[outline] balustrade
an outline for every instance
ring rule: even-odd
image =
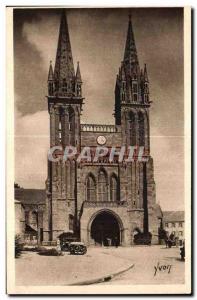
[[[81,131],[90,132],[107,132],[112,133],[117,131],[115,125],[108,125],[92,124],[81,124]]]
[[[84,208],[87,207],[125,207],[127,206],[127,202],[125,201],[116,202],[114,201],[85,201],[84,204]]]

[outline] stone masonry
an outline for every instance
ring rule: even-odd
[[[108,235],[112,240],[118,238],[119,244],[127,246],[133,244],[133,235],[137,227],[143,232],[152,232],[152,243],[158,243],[159,216],[156,201],[153,160],[150,154],[150,130],[149,111],[151,103],[149,92],[149,82],[146,64],[141,70],[138,60],[131,19],[129,17],[128,30],[124,56],[117,76],[115,90],[115,121],[113,125],[81,124],[81,116],[84,99],[82,95],[82,79],[79,64],[75,73],[67,20],[65,12],[62,12],[55,65],[54,70],[50,63],[48,79],[48,109],[50,121],[50,147],[60,146],[64,149],[68,145],[76,146],[78,153],[83,147],[90,146],[93,153],[99,144],[99,136],[104,142],[104,146],[108,148],[126,146],[143,146],[147,161],[120,162],[116,160],[110,163],[108,156],[96,163],[85,161],[79,163],[74,159],[64,161],[52,162],[48,159],[48,177],[46,181],[46,205],[43,218],[43,228],[39,228],[43,233],[43,243],[54,243],[61,234],[70,232],[88,245],[99,243],[103,244]],[[101,221],[103,213],[107,216],[107,220]],[[114,234],[114,227],[118,228]],[[106,229],[103,224],[108,224]],[[96,231],[92,230],[95,225]]]

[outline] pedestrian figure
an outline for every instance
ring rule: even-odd
[[[58,251],[61,251],[60,241],[58,237],[57,242],[56,250]]]
[[[115,240],[115,246],[117,249],[118,245],[118,239],[116,235]]]
[[[169,240],[169,236],[168,232],[166,232],[165,239],[166,248],[170,247],[169,246],[168,242]]]

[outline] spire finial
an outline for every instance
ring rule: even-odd
[[[130,8],[128,16],[129,20],[130,23],[132,20],[132,10]]]
[[[52,61],[50,59],[50,63],[48,77],[48,81],[53,81],[54,79],[53,69],[52,65]]]
[[[76,80],[81,83],[82,82],[80,69],[79,62],[80,61],[77,61],[77,65],[76,76]]]
[[[129,22],[131,22],[132,16],[132,14],[130,10],[128,17],[129,17]]]
[[[146,81],[148,81],[148,77],[147,68],[146,64],[144,64],[144,77]]]

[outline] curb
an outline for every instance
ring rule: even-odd
[[[134,267],[134,264],[131,265],[125,269],[123,269],[115,273],[109,274],[110,275],[105,275],[101,277],[89,280],[82,281],[69,284],[67,284],[68,286],[85,285],[89,285],[97,283],[101,283],[104,282],[109,281],[116,276],[117,276],[129,270]]]

